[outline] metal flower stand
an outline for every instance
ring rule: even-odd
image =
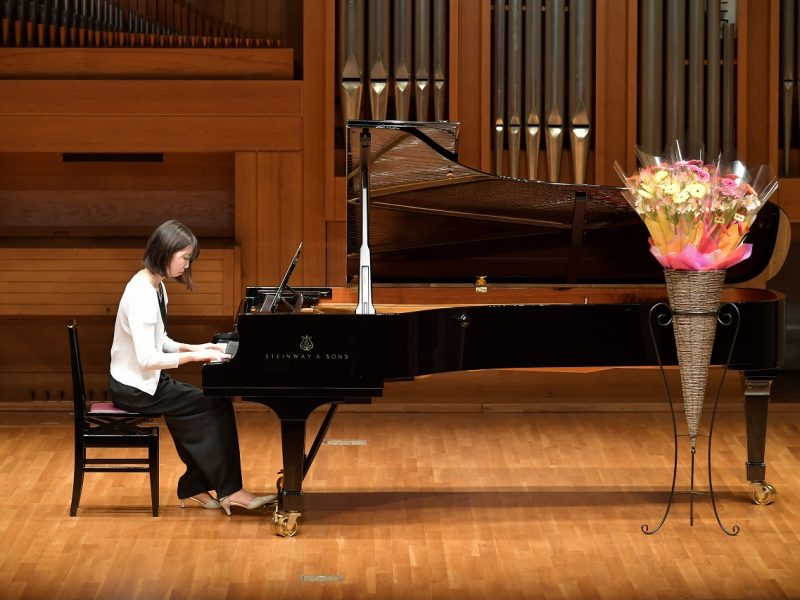
[[[660,522],[652,531],[646,523],[641,528],[645,534],[653,534],[660,530],[668,516],[676,493],[679,437],[688,437],[690,442],[691,464],[689,492],[690,502],[690,527],[694,522],[694,496],[699,495],[710,495],[714,516],[720,528],[728,535],[735,536],[740,530],[738,524],[729,529],[722,523],[717,510],[712,478],[712,436],[717,407],[739,331],[740,312],[734,303],[719,304],[726,271],[678,271],[666,269],[665,274],[670,304],[658,303],[651,308],[649,323],[651,337],[665,387],[672,418],[675,447],[672,485],[666,509]],[[695,459],[699,425],[705,396],[708,371],[717,325],[735,328],[726,356],[722,377],[715,398],[708,431],[708,492],[695,490]],[[670,391],[654,327],[668,327],[671,324],[673,328],[683,394],[684,408],[688,431],[686,436],[679,435],[672,395]]]

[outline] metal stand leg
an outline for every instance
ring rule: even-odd
[[[712,474],[712,450],[713,428],[719,399],[728,370],[738,334],[740,321],[740,313],[737,307],[731,303],[726,303],[721,305],[717,315],[718,323],[723,326],[735,325],[733,337],[728,352],[723,373],[716,395],[709,427],[708,442],[708,485],[709,489],[707,493],[710,497],[715,518],[722,531],[728,535],[735,536],[740,532],[740,527],[736,524],[730,530],[724,526],[718,514],[713,487]],[[641,526],[642,532],[646,534],[653,534],[660,530],[667,518],[676,492],[675,488],[677,475],[678,453],[678,437],[686,437],[678,435],[674,406],[654,330],[654,322],[660,326],[665,327],[671,324],[673,312],[667,303],[658,303],[651,308],[649,323],[650,332],[666,392],[672,418],[675,448],[672,484],[666,508],[662,518],[658,525],[652,531],[646,523]],[[688,493],[690,497],[690,526],[694,525],[694,495],[706,495],[706,492],[696,491],[694,485],[696,448],[692,447],[691,452],[691,463],[690,486]]]

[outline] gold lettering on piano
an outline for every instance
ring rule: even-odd
[[[331,353],[290,352],[286,353],[265,353],[264,358],[269,361],[282,360],[338,360],[343,361],[350,360],[350,354],[346,352],[340,353]]]

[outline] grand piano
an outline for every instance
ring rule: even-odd
[[[247,287],[232,331],[218,337],[237,346],[230,361],[204,365],[201,375],[206,394],[238,396],[271,408],[281,423],[283,471],[278,480],[279,502],[272,522],[276,534],[294,536],[303,507],[303,483],[339,405],[346,403],[367,403],[382,395],[385,382],[444,372],[504,368],[631,367],[677,365],[671,326],[652,327],[654,307],[667,301],[662,268],[648,253],[647,230],[622,196],[620,188],[518,180],[482,173],[458,163],[456,124],[351,121],[348,128],[348,270],[351,286],[342,288],[286,288],[287,301],[271,303],[276,287]],[[754,244],[751,258],[728,270],[722,301],[738,310],[738,333],[720,321],[711,360],[743,375],[747,440],[746,479],[755,486],[754,499],[762,504],[772,501],[775,491],[766,481],[765,446],[770,386],[783,360],[785,297],[762,286],[766,273],[778,270],[785,256],[788,219],[776,204],[764,205],[747,239]],[[330,406],[307,451],[307,421],[311,412],[324,405]],[[275,312],[261,310],[272,303],[294,308]]]

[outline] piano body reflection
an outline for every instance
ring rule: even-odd
[[[350,122],[348,155],[353,163],[348,191],[348,273],[358,288],[303,288],[305,307],[298,312],[258,313],[269,288],[248,287],[237,314],[234,332],[222,336],[235,339],[239,346],[230,361],[203,366],[203,386],[207,394],[233,395],[268,406],[280,418],[284,462],[273,526],[279,535],[294,536],[302,506],[302,484],[340,403],[366,403],[382,394],[385,382],[444,372],[504,368],[623,367],[658,366],[657,346],[663,365],[677,365],[671,327],[656,327],[650,335],[651,307],[666,300],[663,271],[648,251],[647,230],[620,194],[620,188],[535,182],[492,176],[458,164],[454,150],[456,125],[441,123]],[[771,502],[773,489],[765,482],[766,421],[771,382],[784,357],[784,295],[747,284],[779,269],[786,251],[779,242],[789,224],[779,207],[768,203],[762,210],[748,238],[754,245],[752,258],[728,270],[723,302],[734,303],[740,313],[740,328],[729,366],[743,374],[748,451],[745,476],[756,486],[756,499]],[[711,364],[726,364],[734,329],[719,323]],[[331,405],[307,452],[306,425],[311,412],[325,404]],[[491,283],[487,293],[476,293],[485,276]],[[368,247],[362,242],[368,224]]]

